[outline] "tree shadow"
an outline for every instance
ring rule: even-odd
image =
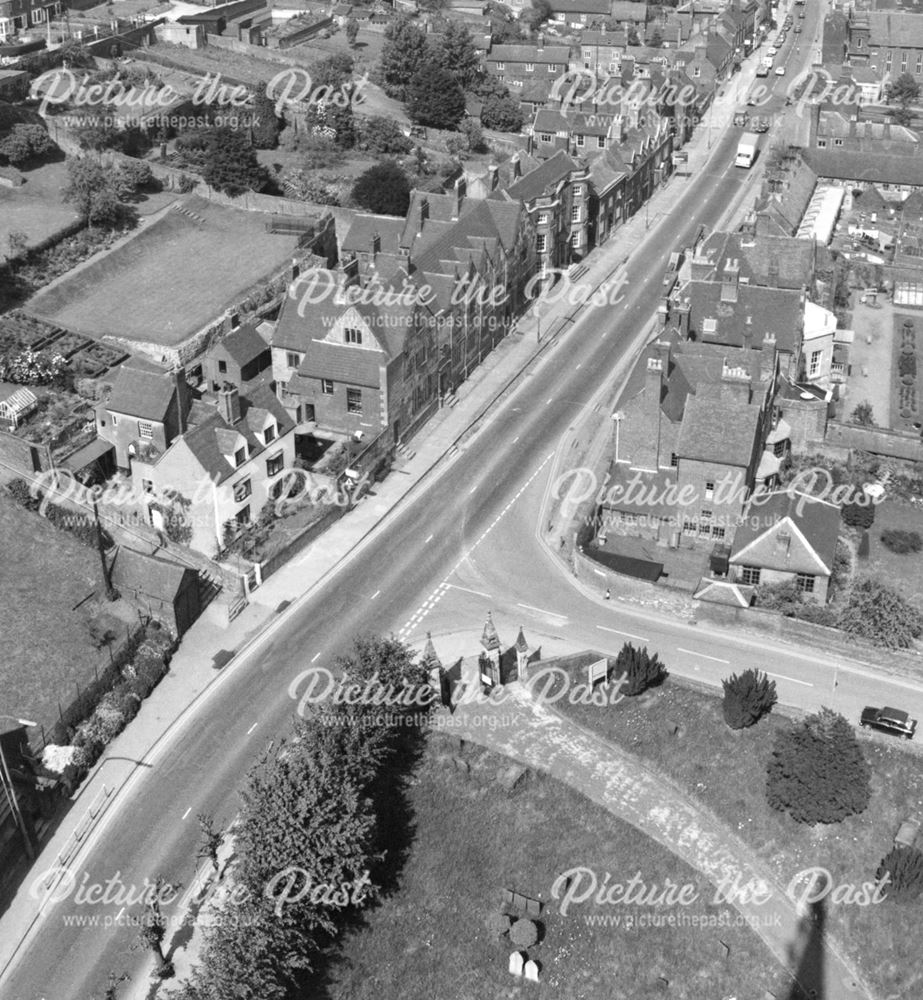
[[[822,899],[812,903],[807,914],[802,918],[799,928],[799,941],[790,947],[790,953],[793,958],[800,947],[801,953],[791,989],[786,1000],[825,1000],[824,964],[826,960],[824,938],[824,929],[826,921],[826,910]]]

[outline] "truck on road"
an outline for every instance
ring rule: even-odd
[[[738,146],[735,162],[735,166],[749,169],[752,165],[757,155],[759,143],[759,136],[754,132],[746,132],[741,137]]]

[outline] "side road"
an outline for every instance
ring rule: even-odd
[[[457,706],[446,731],[457,737],[488,748],[564,782],[670,850],[715,884],[745,886],[762,882],[771,888],[771,898],[758,904],[733,898],[728,901],[748,922],[776,958],[810,995],[812,990],[843,1000],[873,997],[829,934],[813,944],[822,946],[823,962],[800,963],[810,938],[810,922],[806,924],[793,901],[748,846],[720,820],[677,785],[633,755],[530,696],[528,689],[517,682],[507,686],[508,697],[499,702],[485,698]],[[478,652],[470,632],[434,636],[437,653],[445,664]],[[540,640],[545,657],[574,653],[562,642],[530,632],[530,639]]]

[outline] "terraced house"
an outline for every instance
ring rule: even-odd
[[[23,31],[38,26],[44,26],[62,14],[63,8],[62,0],[0,0],[0,43],[10,40]]]

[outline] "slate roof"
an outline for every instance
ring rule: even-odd
[[[752,498],[743,521],[735,533],[730,562],[744,562],[765,568],[791,572],[817,573],[819,567],[809,554],[806,559],[793,534],[791,546],[783,547],[769,542],[770,537],[792,527],[804,540],[828,572],[832,572],[841,519],[839,506],[793,490],[781,490],[770,493],[758,493]],[[759,544],[765,539],[767,544]]]
[[[176,388],[173,374],[150,364],[141,361],[133,360],[121,367],[115,379],[110,396],[105,405],[106,409],[115,413],[128,415],[150,421],[162,423],[174,402]]]
[[[558,151],[539,166],[521,178],[503,192],[511,200],[519,199],[527,203],[543,196],[549,188],[558,184],[572,172],[578,169],[578,165],[563,151]]]
[[[183,588],[189,573],[195,579],[195,571],[190,568],[161,557],[148,554],[120,545],[117,550],[111,565],[112,581],[116,589],[136,591],[166,603],[172,603]]]
[[[923,155],[913,154],[878,153],[865,151],[855,151],[811,149],[805,152],[805,158],[818,177],[837,180],[866,181],[881,184],[900,184],[914,186],[923,186]]]
[[[310,345],[298,371],[301,376],[313,378],[326,378],[338,382],[374,388],[380,387],[381,379],[380,370],[389,360],[382,351],[351,347],[347,345],[327,343],[318,339]]]
[[[894,46],[900,48],[923,48],[923,21],[917,13],[882,11],[871,11],[865,15],[868,19],[870,32],[869,39],[870,48],[881,46]]]
[[[696,267],[705,259],[714,266],[711,278],[720,280],[728,258],[739,261],[740,277],[755,284],[797,289],[810,284],[814,269],[815,241],[764,234],[753,237],[745,234],[716,232],[710,235],[697,249],[693,262]],[[771,281],[770,274],[774,264],[775,273]]]
[[[618,0],[550,0],[552,9],[555,14],[579,14],[583,13],[606,16],[610,14],[610,5]]]
[[[689,398],[684,409],[678,447],[679,458],[747,468],[752,458],[761,409],[758,403],[748,403],[732,397],[709,394]]]
[[[565,45],[557,45],[545,46],[540,50],[536,45],[520,44],[501,44],[493,46],[484,59],[488,62],[523,63],[539,65],[556,64],[565,66],[569,63],[570,47]],[[588,3],[595,0],[587,0]]]
[[[223,348],[235,363],[242,367],[269,350],[269,346],[256,329],[254,324],[246,323],[213,345],[208,352],[210,356],[219,349]]]
[[[648,4],[637,0],[611,0],[611,5],[609,13],[612,20],[645,23],[648,17]]]
[[[341,243],[341,252],[370,252],[373,237],[378,236],[381,253],[396,253],[400,247],[400,240],[405,224],[404,220],[390,216],[386,216],[363,213],[357,213]]]
[[[796,352],[803,323],[803,307],[801,291],[792,289],[773,288],[742,284],[737,287],[737,302],[722,302],[722,281],[692,280],[684,287],[682,297],[691,303],[690,324],[700,342],[724,344],[731,346],[744,346],[747,330],[752,331],[752,343],[761,342],[766,333],[775,334],[777,350],[791,354]],[[715,332],[705,332],[705,319],[715,319]]]

